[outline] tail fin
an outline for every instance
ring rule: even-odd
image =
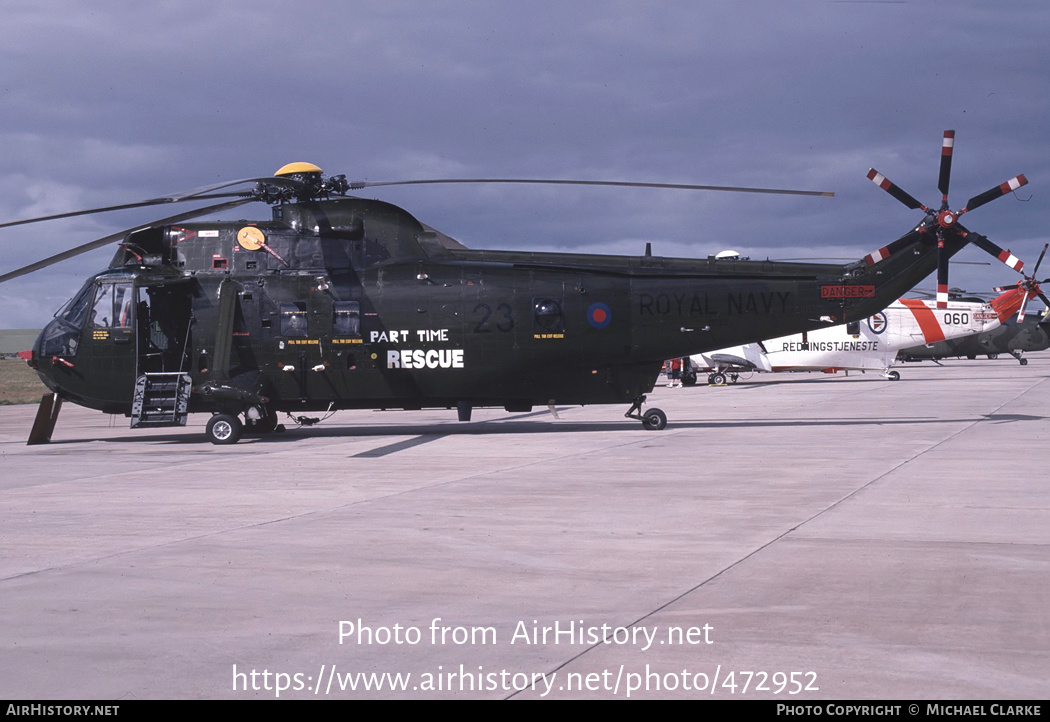
[[[990,302],[993,309],[1001,322],[1005,322],[1008,318],[1018,313],[1030,297],[1020,281],[1015,286],[1004,289],[1002,293]]]

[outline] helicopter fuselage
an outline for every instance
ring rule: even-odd
[[[222,221],[148,227],[127,235],[109,268],[92,279],[40,334],[31,361],[47,385],[63,399],[110,413],[132,414],[136,383],[146,374],[180,373],[193,381],[188,410],[241,414],[255,407],[265,414],[344,408],[467,408],[500,406],[513,411],[551,404],[632,403],[653,388],[663,360],[864,318],[886,306],[936,267],[934,241],[912,230],[913,243],[878,263],[830,264],[471,250],[420,223],[403,209],[380,201],[344,198],[275,206],[273,221]],[[952,254],[965,244],[952,240]]]

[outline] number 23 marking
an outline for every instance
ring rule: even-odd
[[[506,303],[497,304],[495,313],[488,304],[481,303],[477,305],[474,310],[475,315],[481,313],[481,317],[474,329],[474,333],[489,333],[493,330],[487,325],[494,314],[496,315],[496,321],[494,325],[497,330],[504,333],[511,331],[514,327],[514,323],[511,306]]]

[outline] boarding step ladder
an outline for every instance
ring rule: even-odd
[[[147,373],[137,378],[135,385],[130,428],[177,426],[185,426],[188,414],[188,407],[192,384],[190,375],[186,373],[174,372],[170,373]]]

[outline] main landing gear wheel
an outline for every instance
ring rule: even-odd
[[[243,429],[242,423],[236,415],[224,413],[219,413],[212,416],[206,427],[206,433],[208,440],[215,444],[232,444],[238,442]]]
[[[727,383],[726,375],[720,372],[715,372],[710,375],[708,379],[709,385],[721,386]]]
[[[887,373],[886,378],[890,381],[898,381],[900,378],[900,373],[894,370]]]
[[[1028,359],[1026,358],[1020,358],[1019,360],[1019,364],[1023,366],[1028,364]]]
[[[248,418],[244,426],[244,433],[248,435],[261,435],[285,431],[283,425],[279,424],[276,414],[268,413],[255,420]]]
[[[642,423],[644,428],[651,431],[656,430],[661,430],[665,428],[667,423],[667,418],[664,412],[656,407],[645,412],[642,417]]]
[[[661,430],[666,427],[667,419],[665,414],[662,410],[655,408],[650,409],[644,413],[641,412],[641,405],[646,401],[646,395],[641,395],[635,399],[631,407],[625,414],[625,418],[640,420],[643,426],[646,430]]]

